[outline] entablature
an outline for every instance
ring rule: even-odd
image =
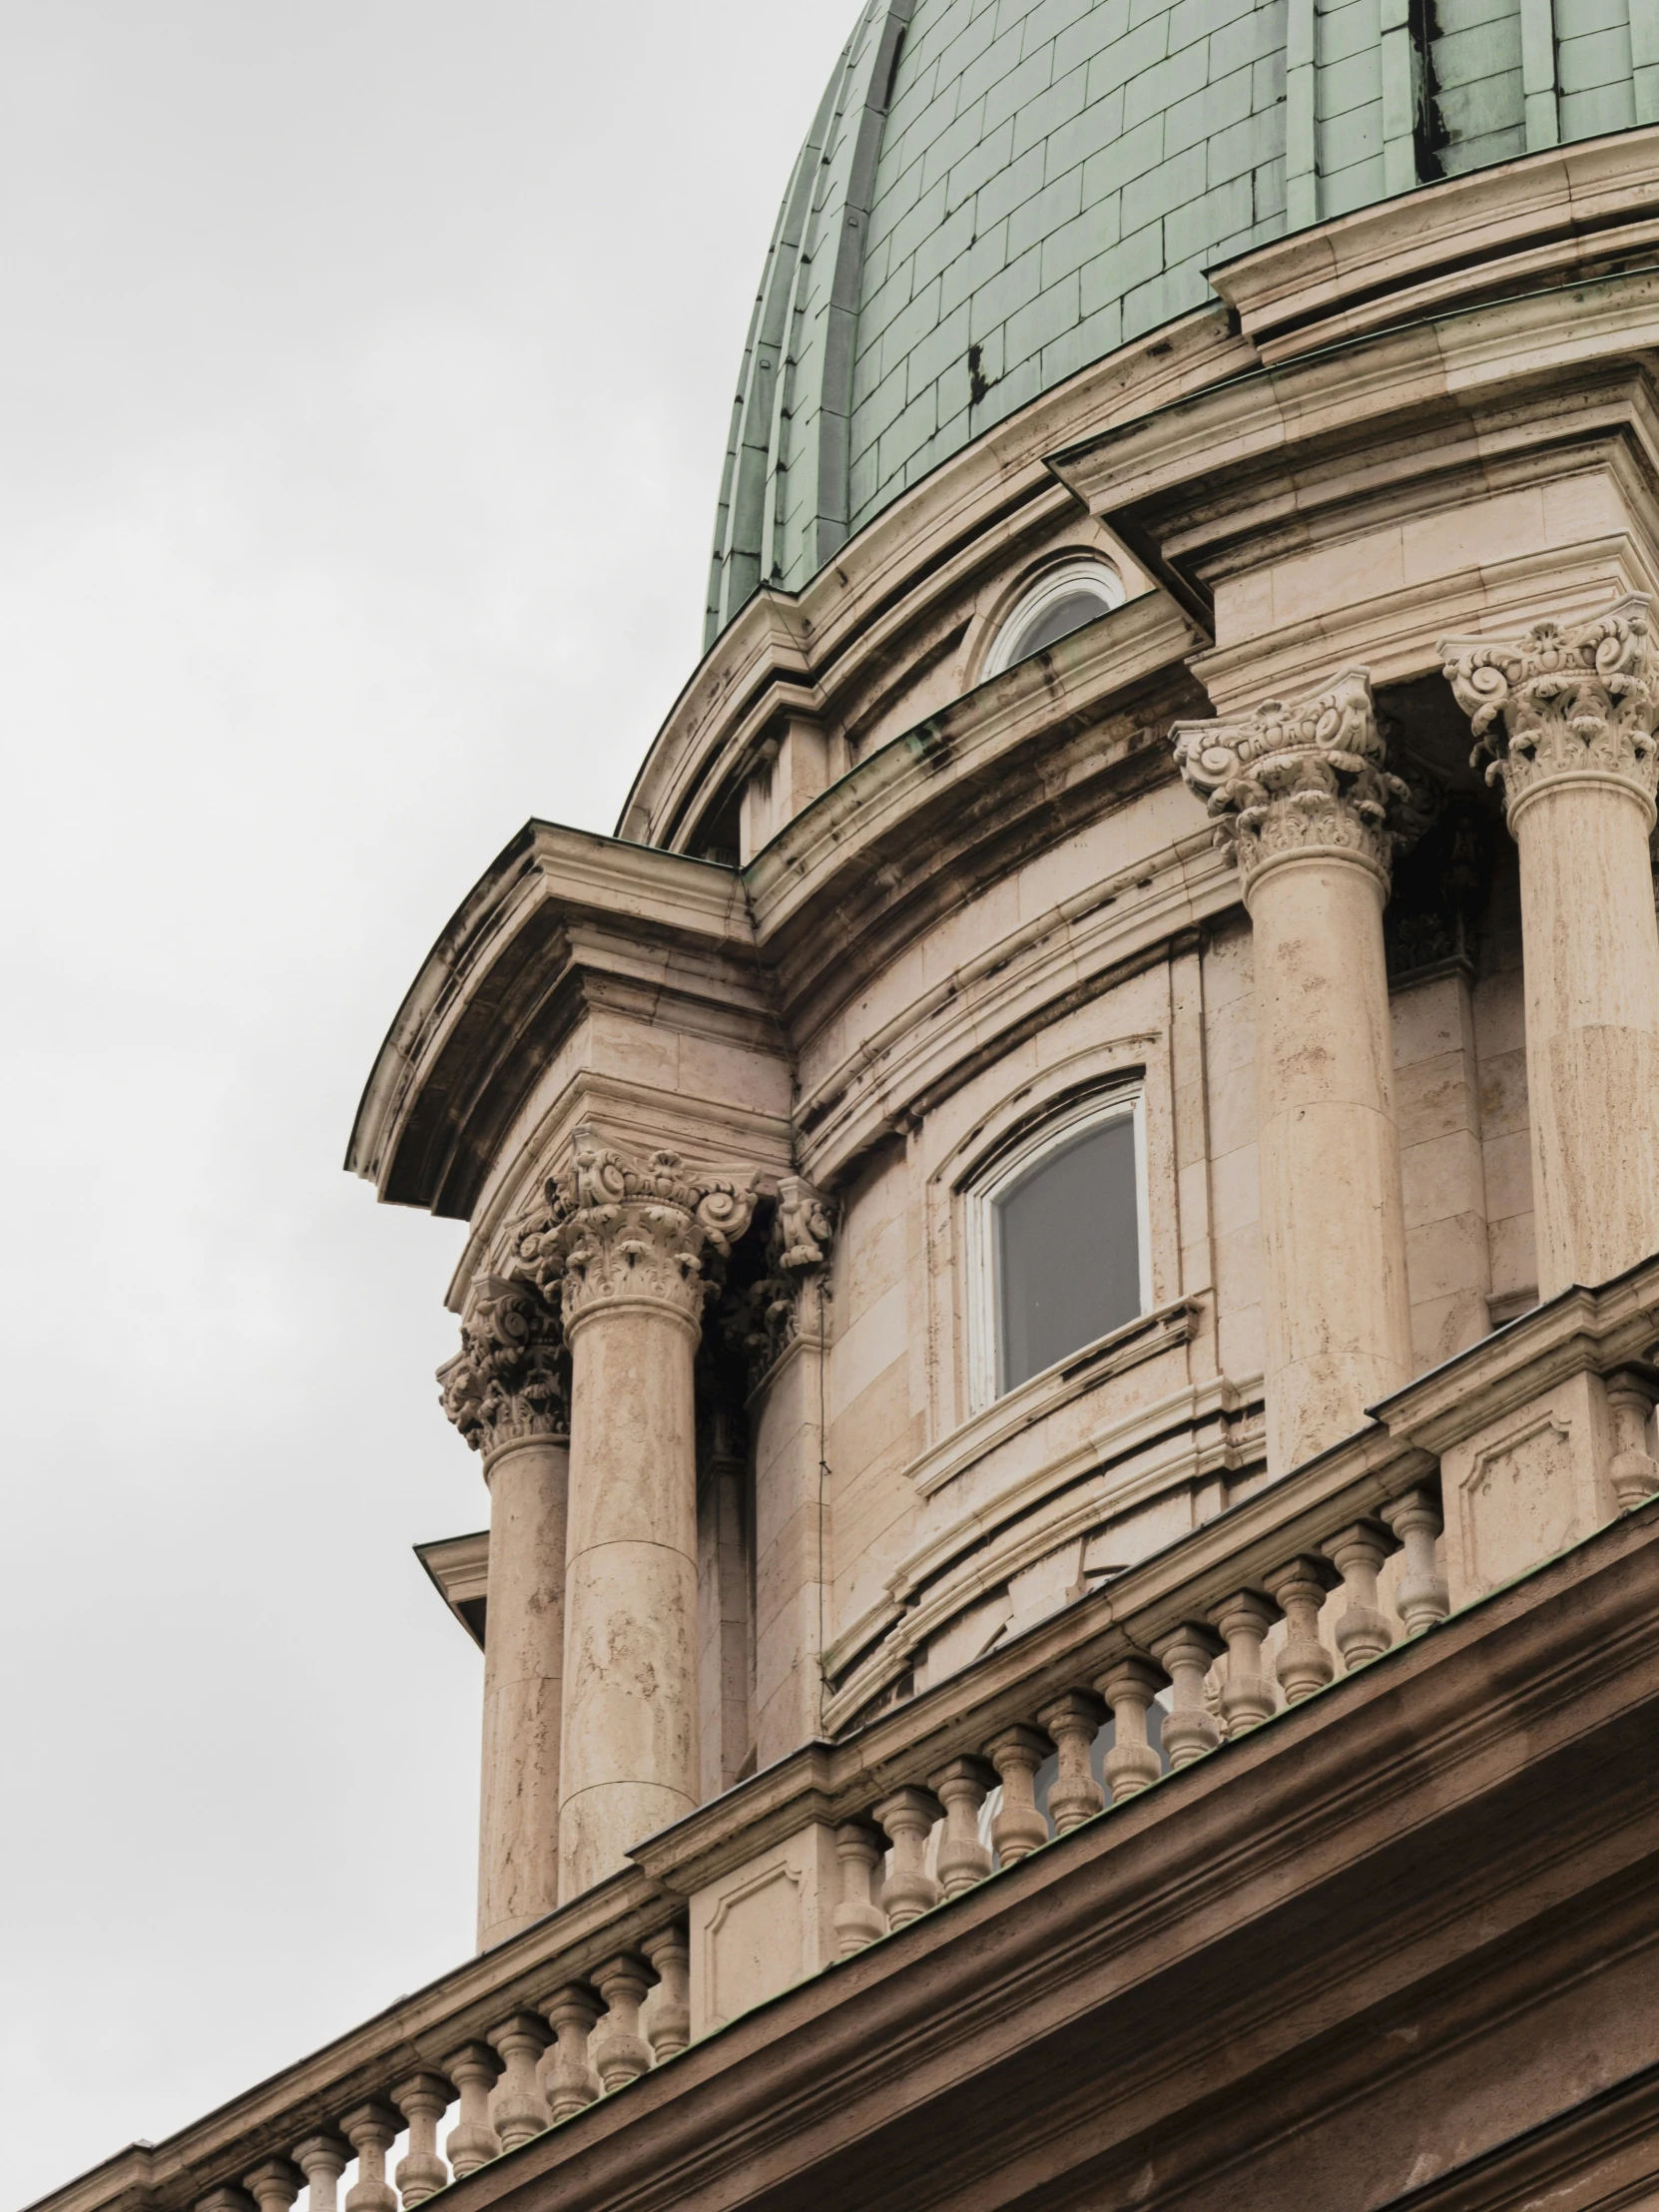
[[[1086,428],[1132,417],[1168,397],[1253,366],[1256,356],[1230,329],[1226,311],[1215,306],[1192,313],[1094,363],[979,438],[865,526],[798,596],[763,586],[712,648],[664,723],[622,812],[625,833],[687,850],[711,805],[741,779],[782,714],[810,710],[844,748],[862,748],[892,692],[943,639],[968,644],[976,592],[1002,589],[1005,569],[1080,512],[1046,466],[1046,452]]]
[[[486,871],[432,950],[405,999],[369,1077],[348,1150],[346,1167],[374,1182],[382,1199],[466,1219],[499,1161],[505,1140],[549,1067],[598,1008],[666,1035],[677,1023],[693,1035],[716,1036],[760,1062],[787,1065],[788,1055],[759,966],[744,888],[732,869],[546,823],[532,822]],[[623,1055],[609,1072],[603,1051],[584,1060],[597,1082],[632,1074]]]

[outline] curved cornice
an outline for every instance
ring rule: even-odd
[[[912,666],[918,638],[1023,542],[1078,508],[1045,464],[1048,450],[1256,366],[1257,355],[1230,330],[1226,310],[1212,306],[1123,348],[1032,402],[957,454],[869,523],[798,594],[763,587],[705,656],[659,731],[624,806],[619,827],[630,836],[683,849],[708,804],[738,777],[784,709],[812,713],[839,731],[866,719],[884,684]]]
[[[730,868],[533,820],[514,837],[475,885],[422,964],[374,1063],[354,1122],[345,1167],[373,1182],[381,1199],[466,1218],[519,1108],[600,978],[660,991],[666,960],[677,988],[745,1009],[759,1026],[772,1025],[743,886]]]

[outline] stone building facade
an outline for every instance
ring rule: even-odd
[[[747,344],[719,504],[706,655],[649,751],[614,838],[532,821],[474,887],[416,977],[369,1077],[347,1163],[390,1201],[468,1223],[442,1405],[479,1457],[490,1527],[423,1548],[431,1579],[485,1655],[478,1956],[166,2144],[137,2147],[47,2201],[60,2212],[399,2212],[447,2188],[456,2212],[593,2208],[1453,2206],[1659,2204],[1659,940],[1654,889],[1659,284],[1659,20],[1650,1],[869,0],[790,179]]]

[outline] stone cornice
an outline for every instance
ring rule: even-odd
[[[1238,313],[1243,334],[1268,360],[1331,343],[1338,337],[1397,321],[1428,303],[1476,288],[1488,293],[1509,278],[1533,277],[1588,256],[1621,253],[1647,244],[1657,209],[1653,186],[1659,131],[1651,128],[1536,154],[1523,160],[1445,180],[1429,191],[1388,199],[1246,254],[1209,273],[1213,287]]]
[[[1086,2174],[1106,2202],[1124,2201],[1144,2167],[1148,2135],[1161,2142],[1165,2187],[1214,2169],[1224,2154],[1285,2133],[1278,2102],[1297,2081],[1327,2109],[1352,2086],[1436,2061],[1405,2035],[1383,2056],[1364,2033],[1350,2052],[1341,2030],[1394,1997],[1407,2006],[1465,1960],[1459,2024],[1515,2011],[1517,1981],[1546,1988],[1562,1971],[1554,1951],[1523,1939],[1569,1897],[1598,1898],[1606,1922],[1600,1956],[1652,1937],[1652,1771],[1616,1753],[1659,1707],[1659,1663],[1650,1626],[1659,1586],[1659,1520],[1644,1512],[1318,1695],[705,2040],[668,2067],[455,2187],[456,2212],[557,2198],[564,2212],[725,2206],[861,2204],[885,2212],[913,2203],[916,2181],[899,2146],[927,2141],[929,2202],[960,2208],[982,2201],[986,2171],[1011,2167],[1023,2200]],[[1286,1865],[1319,1865],[1318,1973],[1239,1971],[1239,1958],[1299,1952],[1309,1911]],[[1109,2066],[1113,2095],[1103,2111],[1100,2067]],[[1068,2064],[1084,2035],[1094,2063]]]
[[[1111,526],[1148,545],[1147,560],[1187,591],[1203,594],[1211,562],[1253,564],[1263,535],[1280,528],[1304,543],[1328,509],[1333,532],[1354,528],[1367,498],[1393,514],[1433,503],[1437,486],[1503,456],[1551,455],[1567,423],[1575,440],[1620,427],[1643,446],[1652,475],[1652,396],[1645,363],[1659,298],[1659,272],[1639,271],[1511,299],[1487,313],[1445,312],[1252,372],[1054,456],[1055,471]]]
[[[890,671],[913,661],[917,637],[947,618],[980,574],[1069,508],[1043,458],[1059,442],[1138,413],[1188,389],[1234,376],[1256,359],[1212,306],[1137,338],[996,425],[873,518],[798,596],[763,588],[731,624],[692,676],[652,745],[620,818],[629,834],[646,834],[681,847],[699,810],[739,765],[786,700],[809,701],[832,727],[861,710]]]
[[[680,1001],[695,1022],[717,1021],[765,1057],[784,1052],[755,952],[746,894],[733,870],[545,823],[532,823],[512,840],[470,893],[423,964],[375,1061],[353,1128],[346,1167],[374,1182],[381,1198],[463,1218],[471,1211],[515,1114],[595,991],[644,991],[663,1014]]]

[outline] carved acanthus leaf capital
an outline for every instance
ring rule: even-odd
[[[500,1444],[533,1436],[564,1437],[569,1431],[568,1361],[558,1314],[532,1280],[486,1275],[475,1284],[463,1319],[461,1352],[438,1371],[441,1403],[471,1448],[486,1452]]]
[[[623,1298],[653,1300],[698,1323],[710,1288],[707,1260],[724,1260],[753,1218],[760,1178],[752,1175],[745,1184],[690,1168],[676,1151],[658,1150],[641,1163],[606,1145],[596,1131],[584,1126],[575,1132],[571,1164],[554,1182],[555,1218],[549,1235],[561,1258],[563,1315],[568,1329],[601,1303]]]
[[[748,1362],[752,1382],[757,1383],[800,1336],[823,1327],[824,1274],[835,1227],[835,1207],[802,1178],[788,1175],[779,1179],[778,1203],[768,1250],[766,1273],[731,1301],[723,1316],[727,1338]]]
[[[1539,620],[1519,640],[1448,638],[1438,644],[1446,678],[1477,739],[1471,764],[1484,767],[1488,782],[1501,782],[1510,813],[1535,790],[1559,778],[1588,775],[1620,781],[1652,811],[1659,768],[1654,739],[1657,700],[1649,668],[1648,600],[1633,594],[1592,619],[1569,626]]]
[[[1275,860],[1324,848],[1352,855],[1386,877],[1392,847],[1392,819],[1407,795],[1404,783],[1385,768],[1386,745],[1379,729],[1367,671],[1350,668],[1327,689],[1296,702],[1265,701],[1250,716],[1177,724],[1173,732],[1176,760],[1184,779],[1218,821],[1218,841],[1230,842],[1247,887],[1258,872]]]

